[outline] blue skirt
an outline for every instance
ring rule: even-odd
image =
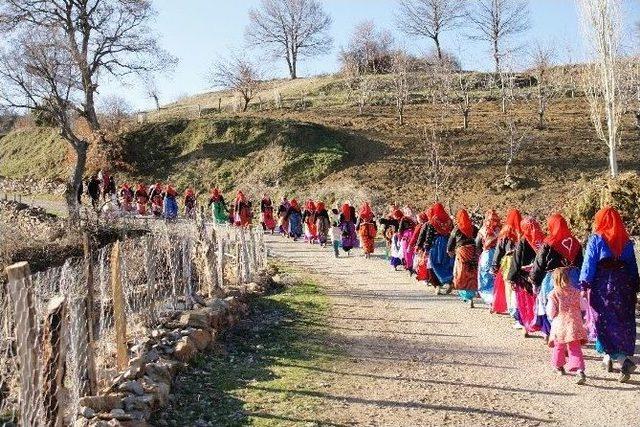
[[[300,238],[303,234],[303,230],[301,216],[299,213],[295,212],[289,216],[289,237]]]
[[[453,278],[454,258],[449,256],[447,252],[448,236],[438,235],[435,240],[429,254],[430,260],[430,266],[437,277],[441,284],[448,284],[452,283]]]
[[[173,219],[177,218],[178,212],[178,206],[176,201],[175,198],[169,197],[165,197],[163,207],[164,215],[165,219]]]
[[[485,303],[490,305],[493,304],[494,296],[494,276],[491,271],[491,266],[496,249],[494,248],[483,251],[480,257],[478,267],[478,292]]]

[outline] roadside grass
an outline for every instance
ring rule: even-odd
[[[189,371],[177,380],[175,396],[169,408],[155,418],[154,425],[204,425],[227,426],[253,425],[260,426],[304,425],[328,424],[315,416],[328,403],[322,399],[322,390],[327,384],[324,371],[342,356],[337,350],[327,348],[326,333],[326,315],[329,307],[327,298],[313,281],[304,279],[276,294],[256,299],[251,303],[251,316],[227,333],[220,351],[197,359]]]

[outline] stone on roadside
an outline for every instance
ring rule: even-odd
[[[210,345],[212,341],[212,335],[209,331],[201,329],[197,329],[191,333],[189,337],[195,344],[198,350],[202,351],[206,349]]]
[[[174,357],[178,360],[182,362],[188,362],[198,353],[198,349],[192,339],[188,337],[184,337],[179,340],[175,347]]]

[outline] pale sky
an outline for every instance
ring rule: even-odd
[[[259,4],[259,0],[153,0],[158,15],[152,26],[160,36],[162,46],[180,60],[173,74],[158,78],[161,94],[161,103],[168,103],[182,96],[196,94],[213,89],[207,81],[206,75],[215,59],[225,55],[231,49],[244,50],[244,32],[248,19],[248,11]],[[334,46],[330,54],[302,62],[299,67],[300,77],[333,72],[338,68],[337,53],[347,42],[355,24],[364,20],[372,20],[380,27],[391,30],[399,44],[416,53],[427,52],[432,46],[429,40],[410,39],[394,29],[395,0],[320,0],[333,19],[331,33],[334,39]],[[520,43],[534,43],[553,44],[558,48],[561,62],[566,56],[567,47],[571,46],[577,61],[584,58],[575,0],[529,0],[532,26],[528,33],[521,37]],[[491,58],[485,45],[470,41],[465,36],[470,30],[461,28],[443,35],[443,46],[461,58],[463,68],[484,70],[491,69]],[[126,98],[134,109],[146,109],[152,107],[152,102],[144,97],[138,81],[120,82],[104,81],[102,85],[101,95],[116,93]],[[627,28],[640,19],[640,0],[622,0],[625,4],[624,18]],[[269,72],[269,77],[285,77],[287,73],[285,61],[264,59],[264,66]],[[260,56],[259,52],[247,51],[248,55]],[[518,63],[526,63],[525,57]]]

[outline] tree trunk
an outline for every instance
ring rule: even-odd
[[[243,112],[246,112],[248,109],[249,103],[250,101],[251,100],[245,97],[244,99]]]
[[[442,63],[443,65],[443,54],[441,48],[441,46],[439,40],[439,36],[437,33],[433,38],[436,48],[438,59],[441,65]]]
[[[463,129],[466,130],[468,129],[469,123],[469,110],[465,110],[463,113]]]
[[[297,79],[297,53],[293,50],[287,54],[287,61],[289,69],[290,75],[290,79],[293,80]]]
[[[77,193],[82,181],[85,170],[87,158],[88,144],[86,141],[78,141],[74,143],[74,147],[76,154],[76,163],[72,174],[71,174],[65,190],[65,196],[69,217],[75,223],[79,218],[79,206],[77,198]]]
[[[154,102],[155,100],[156,110],[160,110],[160,107],[159,98],[155,93],[153,96]]]
[[[545,125],[544,120],[544,110],[540,109],[538,113],[539,117],[539,129],[544,129]]]
[[[618,168],[617,149],[615,145],[615,141],[610,141],[609,154],[610,169],[611,177],[615,179],[618,175]]]

